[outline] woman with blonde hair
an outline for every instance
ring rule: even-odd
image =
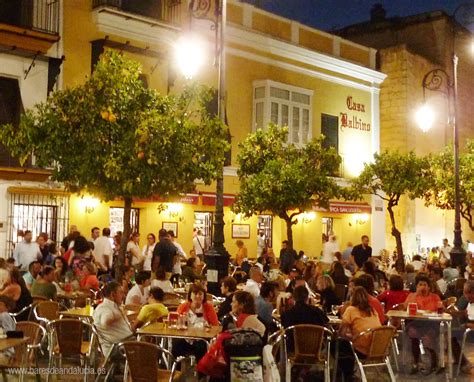
[[[316,285],[316,290],[320,297],[320,302],[322,306],[324,311],[327,313],[331,312],[332,305],[339,305],[343,302],[336,296],[335,291],[335,285],[333,281],[330,276],[326,275],[322,275],[317,278]]]

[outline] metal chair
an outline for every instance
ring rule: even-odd
[[[391,382],[395,382],[396,380],[390,363],[389,356],[390,348],[393,339],[396,333],[396,328],[389,326],[383,326],[381,327],[367,330],[362,332],[351,341],[350,343],[355,359],[360,371],[362,382],[367,382],[367,378],[365,373],[364,368],[371,367],[381,366],[385,365],[387,367],[390,377]],[[360,359],[354,347],[354,342],[364,336],[370,336],[370,347],[365,359]]]
[[[86,370],[90,365],[94,365],[95,358],[96,338],[95,331],[92,325],[81,320],[75,319],[60,319],[52,321],[47,324],[50,342],[49,347],[49,361],[48,368],[51,369],[56,358],[62,359],[67,358],[74,360],[80,359],[81,364]],[[84,330],[89,328],[91,335],[90,341],[83,341]],[[88,374],[84,374],[84,381],[87,381]],[[47,382],[49,382],[50,375],[48,372],[47,377]]]
[[[459,360],[456,373],[456,376],[459,376],[460,370],[461,368],[462,356],[464,352],[465,345],[467,337],[467,336],[469,333],[474,332],[474,328],[466,328],[463,335],[462,340],[461,348],[460,353]]]
[[[40,349],[42,340],[46,337],[46,330],[40,325],[34,322],[28,321],[23,321],[16,324],[16,330],[22,331],[25,337],[28,337],[28,341],[22,346],[15,347],[15,353],[11,361],[7,364],[0,364],[4,378],[5,380],[6,371],[12,371],[12,369],[24,369],[25,367],[34,366],[38,369],[37,356],[36,351]],[[20,373],[20,381],[23,381],[25,373]],[[39,374],[36,374],[36,378],[38,382],[41,380]]]
[[[15,323],[19,322],[16,319],[24,313],[28,311],[29,312],[28,316],[28,320],[34,319],[33,307],[34,308],[36,304],[37,303],[33,303],[31,304],[30,304],[21,309],[20,311],[13,313],[10,312],[9,314],[13,319],[15,322]]]
[[[34,314],[36,319],[40,322],[47,324],[51,321],[59,319],[60,305],[57,301],[43,301],[36,304],[33,309]]]
[[[124,351],[127,362],[124,375],[124,381],[128,381],[128,373],[132,382],[147,382],[154,381],[163,382],[167,381],[172,382],[180,376],[180,372],[177,371],[177,365],[185,360],[185,357],[179,357],[175,359],[169,351],[157,345],[145,342],[135,341],[127,341],[118,345]],[[162,358],[162,355],[166,355],[171,361],[171,370],[163,369],[159,368],[159,364],[158,360]]]
[[[447,283],[447,293],[449,292],[454,293],[456,297],[458,297],[462,296],[463,292],[464,284],[468,281],[464,278],[455,278]]]
[[[303,324],[301,325],[295,325],[284,329],[283,334],[285,347],[284,354],[287,354],[286,341],[288,338],[288,332],[293,331],[294,350],[294,354],[288,354],[288,360],[290,364],[290,374],[292,365],[324,364],[324,378],[325,382],[330,382],[330,367],[329,363],[330,357],[330,345],[333,334],[329,329],[322,326]],[[326,348],[323,350],[323,344],[326,343]]]

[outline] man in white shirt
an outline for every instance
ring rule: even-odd
[[[246,284],[244,288],[244,291],[248,292],[254,296],[256,299],[260,294],[260,286],[263,280],[263,276],[261,271],[259,267],[255,266],[253,266],[250,270],[249,274],[250,278],[251,279],[248,279]]]
[[[263,253],[266,247],[266,238],[263,230],[260,230],[257,239],[257,258],[261,256],[262,256]]]
[[[432,278],[436,283],[440,291],[443,295],[446,293],[447,288],[447,284],[445,280],[443,278],[443,271],[439,268],[433,268],[431,272],[431,276]]]
[[[141,271],[136,275],[135,280],[136,284],[131,288],[127,294],[125,301],[126,305],[130,304],[131,305],[141,305],[146,304],[149,296],[149,287],[151,282],[150,277],[150,272],[145,271]]]
[[[337,241],[337,239],[335,235],[331,235],[329,239],[326,243],[324,243],[322,256],[321,261],[323,268],[323,270],[329,270],[332,263],[334,262],[335,258],[334,254],[339,251],[339,245]]]
[[[32,232],[28,230],[24,234],[24,240],[16,245],[13,255],[15,262],[20,269],[20,270],[25,272],[28,271],[29,264],[37,260],[41,259],[42,255],[39,246],[36,242],[32,242]]]
[[[447,238],[446,238],[444,239],[443,240],[443,245],[440,249],[440,251],[444,254],[447,259],[450,259],[450,253],[452,249],[452,247],[450,246]]]
[[[187,260],[187,256],[183,248],[176,240],[176,239],[174,231],[170,230],[169,229],[168,233],[170,237],[171,241],[176,248],[177,249],[178,257],[175,264],[173,265],[172,274],[177,274],[182,275],[181,260]]]
[[[420,271],[423,266],[423,264],[421,260],[421,256],[419,255],[414,255],[412,259],[411,264],[413,265],[415,272],[416,272]]]
[[[111,281],[104,289],[104,300],[95,310],[93,314],[93,320],[99,334],[99,341],[106,357],[110,354],[113,344],[123,341],[132,336],[133,334],[128,321],[123,312],[121,311],[120,306],[123,300],[124,292],[120,284],[115,281]]]
[[[94,240],[94,252],[96,261],[100,264],[101,271],[106,272],[110,269],[112,260],[113,252],[112,246],[110,240],[110,229],[106,227],[102,231],[102,236],[98,237]]]
[[[201,261],[204,261],[204,257],[205,247],[206,245],[205,238],[202,234],[202,230],[198,230],[196,236],[193,237],[193,246],[196,256],[200,258]]]

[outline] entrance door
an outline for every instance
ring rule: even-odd
[[[258,215],[258,222],[257,231],[263,231],[266,239],[266,246],[268,247],[272,247],[273,225],[273,216],[271,215]]]
[[[213,218],[213,212],[194,212],[194,228],[201,231],[205,238],[206,248],[210,248],[212,241]]]

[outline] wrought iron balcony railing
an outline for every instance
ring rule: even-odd
[[[6,0],[0,0],[0,23],[7,24],[46,33],[56,35],[59,33],[59,19],[60,15],[59,4],[59,0],[18,0],[14,1]]]

